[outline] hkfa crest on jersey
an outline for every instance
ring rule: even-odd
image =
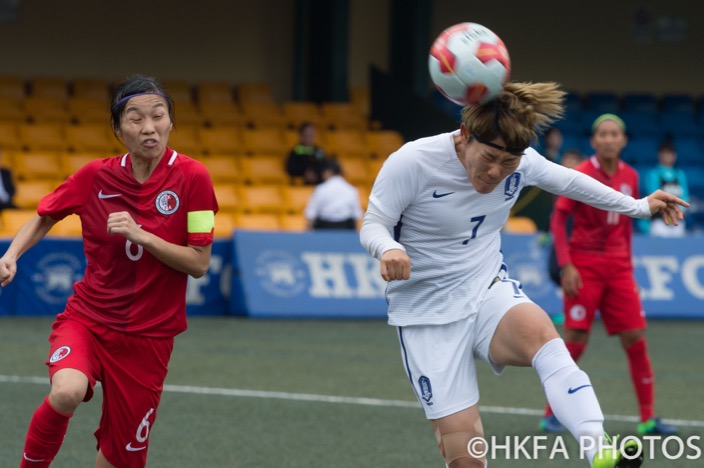
[[[429,378],[425,376],[421,376],[418,380],[422,398],[429,406],[433,404],[430,400],[431,400],[433,395],[432,392],[432,387]]]
[[[506,179],[504,191],[504,195],[506,196],[505,200],[509,200],[513,198],[517,194],[520,184],[521,174],[517,172],[512,174]]]
[[[170,215],[177,211],[179,207],[180,201],[178,195],[174,192],[170,190],[161,192],[156,199],[156,207],[161,214]]]
[[[629,196],[633,196],[633,192],[632,191],[631,186],[625,183],[622,183],[620,187],[620,192],[624,194]]]
[[[67,346],[61,346],[54,352],[50,358],[50,363],[54,363],[63,359],[69,355],[71,351],[71,348]]]

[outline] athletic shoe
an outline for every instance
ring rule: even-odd
[[[549,415],[551,416],[546,416],[541,419],[540,424],[540,428],[543,432],[554,433],[561,433],[565,431],[564,427],[554,415]]]
[[[604,447],[596,454],[593,461],[592,468],[638,468],[643,464],[644,456],[642,449],[639,456],[634,458],[634,455],[640,450],[638,441],[631,439],[620,445],[621,450],[617,447]],[[606,443],[611,445],[611,441],[606,435]]]
[[[680,430],[676,427],[665,423],[658,417],[654,417],[642,423],[637,424],[637,433],[639,436],[650,435],[670,435],[677,434]]]

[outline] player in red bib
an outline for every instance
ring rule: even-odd
[[[601,210],[565,197],[558,197],[551,221],[551,230],[561,274],[561,284],[564,294],[565,342],[574,360],[578,360],[587,347],[591,326],[598,309],[608,335],[618,334],[628,359],[630,373],[639,405],[641,422],[636,429],[639,434],[674,434],[678,429],[663,422],[654,415],[654,376],[648,353],[645,335],[646,321],[634,276],[631,247],[633,230],[632,218]],[[631,166],[620,160],[620,153],[627,143],[624,123],[617,115],[605,114],[595,120],[592,129],[592,145],[597,153],[575,169],[626,195],[638,197],[638,174]],[[548,407],[541,423],[543,430],[557,433],[563,429]],[[571,215],[573,223],[571,235],[568,240],[565,223]]]
[[[80,403],[92,399],[95,382],[100,380],[103,390],[103,412],[96,435],[98,451],[95,468],[124,467],[145,467],[150,433],[154,424],[175,336],[186,329],[185,297],[188,276],[201,277],[207,272],[210,260],[215,214],[218,208],[210,176],[202,164],[167,147],[173,123],[173,102],[157,80],[135,75],[117,86],[112,96],[111,119],[113,131],[129,151],[123,155],[94,161],[83,167],[40,201],[38,215],[20,229],[0,262],[0,283],[4,286],[14,279],[19,257],[44,237],[56,222],[71,214],[80,216],[87,265],[84,278],[77,283],[63,313],[57,316],[50,338],[49,369],[52,390],[32,416],[20,468],[48,467],[59,450],[71,416]]]

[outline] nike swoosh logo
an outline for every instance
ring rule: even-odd
[[[569,388],[568,390],[568,394],[572,394],[582,389],[587,387],[591,387],[591,385],[590,384],[586,384],[575,388]]]
[[[27,453],[23,453],[23,458],[28,461],[31,462],[36,463],[43,462],[46,460],[42,459],[34,459],[30,458],[25,454]]]
[[[106,199],[110,198],[119,197],[123,195],[121,193],[115,194],[104,194],[102,190],[99,191],[98,198],[101,199]]]
[[[133,452],[140,451],[146,449],[146,446],[138,447],[132,447],[131,442],[126,446],[126,450],[129,451]]]
[[[441,198],[452,194],[456,192],[451,192],[440,194],[437,193],[437,191],[434,191],[432,195],[434,199],[435,198]]]

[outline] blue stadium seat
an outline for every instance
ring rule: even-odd
[[[590,92],[586,94],[585,103],[585,109],[602,111],[600,113],[619,113],[621,108],[620,99],[617,94],[609,92]]]
[[[664,112],[672,112],[685,114],[694,116],[695,112],[695,101],[692,95],[685,94],[666,94],[661,97],[661,110]]]
[[[658,100],[654,95],[645,93],[625,93],[622,100],[624,111],[630,112],[631,111],[637,111],[654,115],[656,115],[659,109],[658,106]]]
[[[678,165],[685,166],[692,166],[699,165],[704,169],[704,147],[700,138],[696,136],[679,136],[673,141],[677,154]]]
[[[624,121],[626,126],[627,132],[631,137],[638,136],[653,136],[662,137],[665,133],[658,124],[657,115],[658,114],[645,111],[631,109],[622,111],[619,115]]]
[[[695,115],[689,113],[677,111],[663,111],[658,116],[659,124],[663,131],[667,133],[672,137],[676,139],[682,136],[695,136],[699,135],[701,131],[697,121]]]
[[[621,153],[621,158],[627,163],[635,166],[646,165],[654,166],[657,162],[657,152],[660,141],[659,137],[651,136],[635,136],[630,138],[627,145]]]
[[[565,108],[568,113],[573,112],[578,112],[583,109],[583,105],[582,98],[576,93],[572,92],[568,92],[565,97],[564,102]]]

